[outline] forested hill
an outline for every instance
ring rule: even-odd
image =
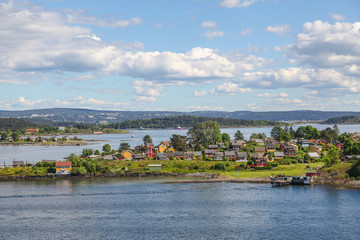
[[[331,118],[323,122],[323,124],[360,124],[360,117],[352,116],[346,116],[342,117],[339,117]]]
[[[22,131],[29,128],[38,128],[42,127],[41,125],[20,119],[8,118],[0,118],[0,132],[3,131]]]
[[[179,123],[181,127],[188,128],[207,121],[217,121],[221,127],[238,127],[261,126],[276,126],[287,125],[282,122],[269,121],[259,120],[244,120],[240,119],[220,118],[198,117],[194,116],[182,115],[184,116],[168,117],[156,118],[150,119],[132,120],[104,125],[104,127],[109,128],[122,129],[141,128],[139,127],[148,128],[155,128],[159,129],[164,128],[174,128],[178,126]]]

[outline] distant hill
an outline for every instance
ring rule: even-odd
[[[342,116],[344,117],[339,117],[331,118],[321,123],[326,124],[360,124],[360,117],[354,116]]]
[[[32,119],[33,122],[37,119],[48,120],[59,123],[64,122],[87,123],[109,123],[122,122],[128,120],[150,119],[154,118],[169,117],[187,115],[201,117],[223,118],[227,118],[249,120],[287,121],[324,121],[330,118],[348,116],[355,116],[360,117],[360,112],[316,111],[303,110],[301,111],[280,111],[262,112],[240,111],[231,112],[221,111],[204,111],[186,112],[164,111],[109,111],[85,109],[53,108],[51,109],[41,109],[18,111],[4,111],[0,110],[0,118],[11,118]]]
[[[225,118],[218,118],[200,117],[184,115],[183,116],[169,117],[155,118],[151,119],[131,120],[127,120],[123,122],[114,123],[108,124],[103,127],[108,128],[123,129],[140,128],[140,127],[147,128],[173,128],[179,125],[182,127],[192,127],[198,124],[208,121],[215,121],[219,123],[220,127],[235,127],[258,126],[275,126],[286,125],[282,122],[269,121],[259,120],[248,120]]]
[[[22,131],[29,128],[38,128],[42,127],[41,125],[20,119],[10,118],[0,118],[0,132],[3,131]]]

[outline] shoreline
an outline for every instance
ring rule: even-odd
[[[270,184],[271,182],[270,177],[252,178],[233,178],[220,176],[214,173],[179,173],[157,172],[135,172],[137,173],[129,172],[126,173],[119,173],[97,174],[90,174],[68,175],[57,175],[53,174],[49,175],[36,175],[32,176],[28,175],[8,176],[0,176],[0,182],[17,181],[28,181],[51,180],[68,180],[77,179],[100,178],[115,178],[132,177],[136,178],[157,177],[183,177],[181,178],[194,177],[199,178],[199,179],[168,181],[162,184],[174,184],[209,183],[255,183]],[[341,179],[337,180],[325,180],[317,178],[314,182],[314,185],[325,185],[348,189],[356,190],[360,190],[360,180]]]

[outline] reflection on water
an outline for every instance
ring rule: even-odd
[[[119,178],[105,179],[88,179],[48,181],[34,181],[0,182],[0,239],[52,239],[56,238],[69,239],[311,239],[358,239],[360,232],[358,225],[360,218],[360,191],[343,190],[327,186],[292,186],[281,188],[273,188],[268,184],[205,183],[193,184],[160,184],[173,179],[166,178]]]

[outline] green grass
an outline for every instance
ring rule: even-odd
[[[291,176],[298,176],[305,175],[306,171],[307,171],[306,166],[309,166],[308,165],[312,168],[318,168],[323,166],[325,164],[322,162],[317,162],[319,163],[303,164],[279,165],[279,167],[278,168],[274,168],[270,170],[262,170],[252,171],[248,170],[242,171],[222,172],[223,175],[232,177],[237,178],[254,178],[267,177],[272,175],[276,175],[283,174]]]

